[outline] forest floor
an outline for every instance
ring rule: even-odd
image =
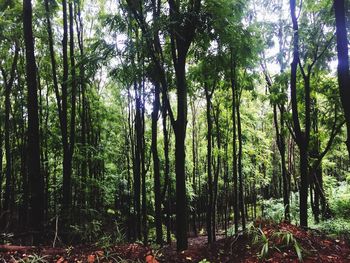
[[[57,263],[74,262],[85,262],[89,263],[100,262],[118,262],[122,263],[143,262],[152,263],[163,262],[167,263],[184,262],[276,262],[298,262],[300,257],[302,257],[303,262],[350,262],[350,247],[348,241],[337,239],[332,239],[315,230],[304,230],[297,226],[286,223],[274,223],[263,221],[265,222],[256,222],[250,233],[242,232],[235,236],[231,237],[218,236],[217,241],[208,246],[206,236],[201,236],[189,238],[189,246],[187,250],[181,252],[177,252],[174,244],[162,248],[158,250],[153,250],[149,247],[137,243],[120,245],[112,247],[107,250],[103,250],[93,246],[83,245],[74,247],[62,248],[16,246],[8,245],[0,245],[0,262],[53,262]]]

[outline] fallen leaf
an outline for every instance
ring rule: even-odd
[[[87,259],[87,262],[90,263],[94,263],[95,261],[95,255],[89,255]]]

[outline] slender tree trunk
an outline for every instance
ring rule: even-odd
[[[25,106],[25,97],[23,93],[21,95],[21,108],[20,106],[22,119],[20,122],[20,126],[19,128],[21,131],[21,135],[17,137],[21,137],[21,142],[19,147],[21,152],[21,166],[20,170],[22,182],[22,204],[20,216],[21,216],[20,221],[21,222],[23,222],[23,231],[27,225],[28,221],[29,201],[29,187],[27,167],[28,166],[27,159],[27,144],[28,140],[26,132],[26,128],[25,117],[26,113]]]
[[[344,111],[346,123],[347,131],[347,139],[346,143],[349,155],[350,157],[350,105],[349,101],[350,95],[350,83],[349,60],[348,48],[347,31],[346,25],[345,6],[345,0],[334,0],[334,5],[336,24],[337,49],[338,63],[338,80],[341,99],[342,104]]]
[[[293,60],[291,64],[291,72],[290,85],[291,93],[292,113],[296,142],[298,146],[300,154],[300,185],[299,189],[300,193],[300,224],[303,228],[308,226],[307,218],[308,216],[307,212],[308,194],[309,181],[308,166],[308,152],[310,132],[310,74],[311,66],[308,71],[308,75],[303,74],[305,98],[305,131],[301,130],[299,118],[297,96],[297,69],[299,62],[299,40],[298,23],[296,15],[296,0],[290,0],[290,8],[293,26],[294,35],[293,44]]]
[[[160,167],[157,146],[157,124],[160,105],[160,90],[159,83],[156,83],[154,88],[155,88],[152,117],[152,149],[153,163],[154,177],[155,209],[155,213],[156,235],[156,242],[162,246],[163,241],[162,222],[161,199]]]
[[[30,164],[28,167],[28,171],[30,195],[30,212],[29,216],[30,224],[29,222],[30,229],[41,232],[43,227],[44,213],[44,181],[40,171],[40,146],[39,127],[38,104],[37,86],[36,67],[34,52],[34,42],[32,26],[32,7],[31,0],[23,0],[23,18],[26,65],[26,79],[28,91],[28,139],[28,163]],[[34,237],[33,243],[39,243],[40,236],[38,235]]]
[[[5,144],[6,166],[6,179],[4,199],[4,204],[3,209],[8,212],[6,217],[8,222],[9,222],[12,212],[13,194],[12,192],[14,191],[12,181],[12,159],[10,139],[10,122],[11,100],[11,92],[15,76],[17,64],[18,59],[19,49],[16,42],[14,57],[12,63],[10,74],[10,78],[11,79],[7,80],[7,76],[5,71],[2,67],[1,69],[5,86]]]
[[[274,105],[274,120],[276,132],[276,139],[281,159],[282,182],[283,188],[283,192],[284,216],[285,220],[290,221],[290,215],[289,186],[289,182],[286,165],[286,159],[285,155],[286,151],[285,148],[284,127],[284,107],[283,103],[280,107],[280,129],[278,123],[277,109],[277,105],[275,103]]]
[[[213,241],[216,241],[216,215],[217,205],[218,185],[218,181],[221,168],[221,158],[220,154],[221,148],[221,138],[219,122],[219,117],[220,111],[218,106],[215,121],[216,125],[217,141],[217,147],[218,151],[217,158],[217,164],[215,173],[214,177],[213,188],[213,194],[212,215],[212,231]]]
[[[171,49],[173,63],[175,71],[177,91],[177,119],[172,121],[175,133],[175,160],[176,182],[176,224],[177,250],[180,251],[188,248],[187,233],[187,212],[188,206],[186,192],[185,155],[185,143],[187,119],[187,95],[186,72],[186,60],[188,51],[195,36],[198,23],[201,6],[201,0],[189,1],[185,13],[180,12],[179,1],[169,0],[169,15],[171,24],[170,31]],[[182,22],[178,19],[183,17]]]
[[[212,166],[212,130],[211,107],[211,99],[212,93],[210,93],[207,84],[205,84],[206,106],[207,131],[207,174],[208,178],[207,187],[208,191],[207,210],[207,227],[208,243],[212,243],[213,242],[212,229],[212,219],[213,197],[213,189]]]
[[[224,206],[224,225],[225,237],[227,237],[227,233],[229,221],[229,187],[228,172],[229,174],[228,167],[228,136],[225,136],[225,143],[224,145],[225,157],[223,161],[224,163],[224,187],[225,191]]]
[[[134,184],[134,203],[135,207],[136,225],[136,235],[139,240],[141,237],[141,200],[140,202],[141,196],[141,155],[140,157],[142,141],[141,132],[142,127],[141,120],[141,99],[138,90],[137,84],[135,81],[134,86],[136,96],[135,103],[135,141],[136,141],[135,148],[135,161]]]
[[[69,69],[68,64],[68,30],[67,7],[67,0],[62,0],[63,18],[63,38],[62,42],[63,54],[63,68],[62,91],[62,124],[61,131],[62,135],[63,153],[63,179],[62,192],[63,196],[62,203],[62,212],[65,218],[69,216],[69,213],[71,201],[71,177],[70,173],[71,169],[69,159],[69,148],[67,122],[68,122],[67,115],[67,107],[68,85],[68,73]]]
[[[75,58],[74,51],[75,47],[74,40],[74,21],[73,16],[74,18],[73,5],[71,0],[69,3],[69,33],[70,37],[69,41],[70,53],[71,78],[71,108],[70,125],[70,129],[68,151],[67,163],[66,170],[66,190],[68,195],[66,198],[68,210],[71,206],[72,202],[72,182],[71,184],[72,170],[73,158],[75,142],[75,130],[76,100],[77,86],[76,79]]]
[[[308,161],[307,163],[308,154],[305,146],[304,145],[300,147],[300,172],[301,176],[300,187],[300,222],[301,226],[306,227],[307,227],[307,206],[308,190],[309,182],[307,174],[308,176]]]
[[[185,140],[186,134],[187,112],[187,89],[185,73],[185,67],[186,61],[183,53],[183,57],[178,57],[178,61],[176,69],[177,91],[177,116],[175,132],[175,153],[176,187],[176,225],[177,247],[178,250],[182,250],[187,249],[188,245],[187,236],[187,206],[186,185],[185,162]]]
[[[2,186],[1,188],[3,181],[3,161],[2,163],[3,157],[3,131],[1,123],[0,126],[0,161],[1,159],[0,164],[0,213],[2,213],[2,207],[3,209],[2,202]],[[2,111],[1,107],[0,110],[1,111]],[[1,121],[2,123],[2,120]]]
[[[86,123],[87,99],[86,94],[85,66],[82,62],[79,69],[80,73],[81,101],[82,99],[81,112],[81,143],[83,159],[81,165],[82,191],[82,197],[81,195],[82,203],[83,207],[86,207],[86,191],[87,169],[87,151],[86,136],[87,132]],[[77,34],[78,42],[80,53],[81,58],[84,59],[84,32],[83,21],[81,16],[81,12],[80,1],[76,4],[78,20],[77,23]]]
[[[48,42],[50,54],[52,77],[57,105],[58,114],[60,123],[61,137],[62,144],[63,150],[63,185],[62,190],[63,194],[63,198],[62,202],[63,206],[62,214],[67,215],[69,214],[68,210],[70,201],[70,178],[68,165],[69,149],[68,143],[67,122],[67,103],[68,69],[68,60],[67,49],[68,33],[67,10],[67,5],[66,0],[62,0],[63,12],[63,38],[62,42],[63,52],[63,69],[62,90],[62,94],[60,95],[59,91],[56,60],[55,56],[54,47],[53,36],[51,24],[50,13],[49,1],[45,0],[46,21],[47,25],[48,38]]]
[[[197,195],[196,179],[197,175],[197,161],[196,150],[197,152],[196,145],[196,111],[193,99],[190,104],[191,104],[192,120],[192,163],[193,167],[192,172],[192,181],[194,194]],[[193,226],[194,236],[198,235],[197,231],[196,220],[197,208],[198,210],[197,203],[197,197],[194,198],[193,207],[194,207],[192,215],[193,221]]]
[[[140,100],[142,97],[141,118],[141,152],[140,150],[141,158],[141,164],[142,186],[142,222],[143,238],[144,244],[148,244],[148,236],[147,215],[147,201],[146,180],[146,176],[147,170],[146,172],[145,153],[146,146],[145,141],[145,107],[144,109],[145,101],[145,92],[144,87],[145,83],[143,78],[140,92]]]
[[[4,210],[9,212],[11,201],[10,199],[11,195],[12,188],[11,167],[11,159],[12,161],[11,155],[10,134],[10,109],[11,105],[10,100],[10,88],[7,84],[6,86],[5,93],[5,144],[6,166],[6,181],[4,199]]]
[[[238,233],[239,208],[238,203],[238,186],[237,167],[236,142],[237,138],[236,127],[236,85],[235,81],[236,69],[236,65],[234,61],[233,62],[233,58],[232,49],[231,52],[231,78],[232,100],[232,109],[233,131],[233,189],[233,199],[234,217],[235,233]]]
[[[242,153],[243,155],[242,146],[243,142],[242,141],[242,130],[241,126],[240,107],[240,99],[237,95],[236,101],[237,121],[238,144],[239,145],[238,154],[238,166],[239,186],[239,204],[241,216],[242,224],[242,229],[245,230],[246,224],[245,202],[245,193],[244,180],[242,168]]]
[[[171,214],[170,216],[171,210],[171,184],[170,171],[169,150],[169,142],[168,138],[167,121],[167,116],[166,97],[167,95],[165,90],[163,87],[162,94],[162,124],[163,134],[164,156],[165,161],[164,166],[164,188],[162,196],[162,200],[166,200],[166,193],[168,193],[166,207],[167,205],[167,243],[170,244],[171,242]]]

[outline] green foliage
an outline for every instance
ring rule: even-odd
[[[278,245],[283,247],[284,246],[288,248],[292,247],[295,251],[300,262],[301,261],[303,260],[302,253],[302,249],[300,245],[296,239],[295,238],[293,234],[288,231],[278,231],[280,232],[275,232],[272,236],[273,240],[277,238],[281,240],[281,243]]]
[[[350,240],[350,221],[349,219],[341,218],[334,218],[336,219],[331,219],[323,221],[319,224],[315,226],[314,227],[319,230],[328,235],[334,238],[344,238],[348,240]]]
[[[109,251],[110,250],[105,250],[103,253],[103,255],[96,255],[96,259],[98,263],[101,262],[119,262],[121,259],[115,255],[117,254]]]
[[[267,258],[270,252],[270,248],[269,239],[263,231],[259,227],[255,227],[253,224],[249,224],[251,225],[247,228],[247,233],[250,238],[251,238],[252,242],[253,245],[259,247],[260,249],[259,255],[258,253],[259,258]]]
[[[276,250],[281,251],[281,249],[292,248],[295,252],[300,262],[303,260],[302,253],[302,248],[299,243],[296,239],[293,234],[288,231],[281,231],[275,232],[269,237],[264,233],[262,229],[251,224],[248,228],[247,231],[248,236],[251,238],[253,245],[258,247],[260,250],[259,255],[258,253],[259,258],[264,259],[268,258],[272,250]]]
[[[72,225],[71,227],[73,231],[73,233],[77,234],[81,239],[82,240],[86,242],[95,242],[101,234],[102,232],[102,222],[94,219],[90,222],[88,222],[82,225]]]
[[[264,200],[261,203],[263,211],[262,217],[266,219],[271,220],[275,222],[279,222],[283,220],[284,218],[284,209],[283,200],[282,198],[276,199],[272,199]],[[291,192],[290,205],[290,211],[291,221],[294,222],[298,222],[299,218],[298,219],[299,213],[299,205],[298,201],[299,197],[299,193],[297,193]]]
[[[155,85],[163,76],[168,87],[162,86],[170,105],[161,98],[161,110],[167,109],[167,117],[170,175],[165,179],[165,167],[163,114],[159,114],[157,121],[157,145],[161,178],[163,219],[169,215],[175,222],[176,177],[175,156],[176,142],[169,116],[169,108],[177,118],[176,105],[176,62],[172,60],[174,44],[169,34],[174,26],[169,20],[169,12],[166,1],[100,1],[74,1],[74,68],[69,65],[69,70],[76,70],[78,92],[76,97],[75,136],[71,181],[72,202],[71,233],[74,239],[106,248],[126,240],[126,228],[132,231],[135,215],[134,188],[136,153],[136,92],[141,97],[143,140],[146,173],[145,178],[147,220],[149,239],[153,244],[156,238],[155,225],[154,174],[150,149],[152,144],[151,121]],[[300,179],[297,147],[287,127],[293,129],[289,90],[292,31],[285,1],[204,0],[202,4],[195,36],[186,58],[186,85],[188,92],[186,143],[186,198],[189,206],[184,208],[192,215],[196,211],[202,213],[197,219],[202,220],[208,197],[206,104],[203,87],[207,85],[213,90],[210,113],[213,125],[211,163],[214,173],[218,172],[217,197],[217,213],[221,213],[223,207],[232,206],[233,150],[233,107],[239,105],[242,129],[242,164],[244,196],[248,205],[257,205],[257,215],[278,222],[284,219],[281,178],[281,163],[273,117],[273,104],[284,110],[284,123],[278,122],[285,142],[291,193],[291,218],[293,223],[299,221],[298,185]],[[316,149],[321,151],[326,147],[333,125],[344,121],[334,64],[335,56],[334,22],[331,0],[313,1],[307,0],[302,3],[299,19],[300,61],[298,72],[298,106],[301,123],[305,120],[303,84],[301,80],[301,69],[307,70],[323,49],[325,51],[315,64],[310,76],[312,115],[310,151]],[[29,187],[26,174],[28,164],[26,155],[28,118],[22,19],[22,2],[18,0],[6,0],[0,2],[0,94],[4,93],[5,80],[9,74],[15,43],[20,47],[20,60],[15,70],[14,86],[11,91],[10,123],[9,127],[11,158],[11,216],[14,220],[13,225],[21,227],[25,218]],[[60,100],[54,89],[52,64],[48,42],[47,24],[43,1],[32,1],[34,10],[33,24],[39,88],[38,92],[42,173],[45,177],[46,217],[51,219],[62,212],[63,156],[61,124],[57,110]],[[319,228],[330,234],[348,235],[350,213],[349,164],[345,143],[345,129],[340,129],[329,151],[322,161],[324,192],[335,218],[321,223]],[[59,92],[58,96],[62,97],[63,58],[62,53],[62,8],[60,0],[49,0],[55,58]],[[1,206],[4,201],[7,182],[4,177],[6,173],[3,136],[5,132],[4,119],[5,112],[4,99],[0,99],[1,196]],[[271,250],[271,240],[258,228],[251,233],[261,248],[260,257],[266,258]],[[291,233],[278,233],[274,238],[280,238],[285,246],[292,246],[301,259],[301,250]],[[141,16],[135,16],[127,3],[140,4]],[[180,14],[194,1],[173,1],[179,4]],[[262,64],[273,82],[267,88],[265,77],[261,72]],[[0,243],[12,242],[12,235],[0,233]],[[153,17],[152,3],[161,3],[157,19]],[[237,105],[232,105],[232,84],[236,89]],[[72,75],[69,71],[68,97],[72,94]],[[155,35],[160,38],[160,45],[147,41]],[[310,166],[314,165],[318,156],[312,152],[310,156]],[[72,111],[71,97],[66,106],[68,117]],[[234,235],[234,227],[229,227],[228,235]],[[166,228],[163,221],[162,229],[165,241]],[[167,183],[171,191],[162,193]],[[185,15],[192,16],[192,6]],[[159,68],[164,69],[165,76],[160,75]],[[66,120],[68,130],[73,123]],[[188,19],[179,14],[178,19]],[[48,222],[48,229],[55,224]],[[170,229],[173,240],[175,231]],[[141,24],[144,17],[146,25]]]
[[[95,220],[95,219],[90,222],[84,224],[78,225],[72,225],[71,227],[73,231],[73,235],[76,235],[83,242],[91,243],[95,243],[97,247],[106,248],[110,247],[114,244],[119,244],[125,241],[125,235],[117,222],[115,220],[111,225],[107,226],[108,230],[106,232],[106,227],[101,220]]]
[[[350,218],[350,197],[349,190],[350,186],[346,183],[345,182],[339,185],[340,186],[331,185],[331,193],[329,202],[330,204],[330,208],[337,218],[342,218],[346,219]]]

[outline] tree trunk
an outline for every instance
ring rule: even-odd
[[[210,93],[207,84],[205,84],[206,108],[207,130],[207,174],[208,178],[207,185],[208,192],[207,209],[207,227],[208,243],[212,243],[213,239],[212,232],[212,219],[213,197],[213,190],[212,167],[212,130],[211,107],[211,99],[212,93]]]
[[[145,107],[144,109],[145,101],[145,92],[144,87],[145,83],[143,78],[142,83],[142,85],[140,85],[140,97],[142,94],[141,119],[141,149],[140,153],[141,157],[141,164],[142,186],[142,222],[143,238],[144,244],[148,244],[148,236],[147,215],[147,202],[146,179],[146,175],[145,152],[145,135],[144,137],[145,131]]]
[[[232,110],[233,132],[233,189],[233,199],[234,217],[235,233],[238,233],[239,207],[238,204],[238,186],[237,167],[236,142],[237,138],[236,127],[236,85],[235,81],[236,73],[236,65],[234,61],[233,60],[233,51],[231,48],[231,72],[230,70],[231,78],[232,100]]]
[[[136,81],[134,84],[134,88],[136,96],[135,105],[135,142],[136,140],[135,149],[135,160],[134,183],[134,200],[136,223],[135,228],[136,226],[136,233],[137,239],[141,239],[141,200],[140,202],[141,194],[141,157],[140,155],[142,143],[141,131],[142,127],[141,120],[141,100],[138,90]]]
[[[308,216],[307,212],[308,188],[309,184],[308,175],[308,160],[307,162],[308,155],[305,144],[303,145],[299,148],[300,152],[300,184],[299,189],[300,195],[299,199],[300,203],[300,225],[303,227],[307,227],[308,223],[307,220]]]
[[[5,86],[5,144],[6,166],[6,181],[4,199],[4,204],[3,209],[8,212],[6,218],[6,223],[10,221],[11,213],[12,215],[13,194],[12,192],[14,191],[12,183],[12,159],[10,139],[10,122],[11,100],[11,92],[15,76],[17,64],[18,59],[19,49],[16,42],[15,47],[15,51],[10,73],[10,78],[11,79],[7,80],[7,76],[5,71],[2,67],[1,69]]]
[[[156,235],[156,242],[162,246],[163,241],[162,222],[161,199],[160,171],[160,167],[157,146],[157,124],[160,105],[160,90],[159,83],[156,83],[154,88],[155,88],[152,117],[152,147],[153,165],[154,177],[155,209],[155,213]]]
[[[241,127],[240,106],[240,99],[237,95],[236,101],[237,121],[238,142],[239,143],[238,158],[238,166],[239,186],[239,204],[241,216],[242,224],[242,229],[245,230],[246,224],[245,201],[245,195],[244,190],[245,192],[244,185],[244,181],[242,169],[242,153],[243,155],[242,146],[242,131]]]
[[[28,159],[28,172],[30,195],[30,204],[29,223],[30,229],[41,232],[43,227],[44,211],[44,181],[40,171],[40,145],[39,128],[38,103],[36,69],[36,65],[34,53],[34,42],[32,26],[32,7],[31,0],[23,0],[23,18],[26,65],[26,79],[28,91],[28,135]],[[35,235],[33,242],[37,244],[40,240],[40,235]]]
[[[63,68],[62,91],[62,124],[61,131],[62,135],[63,153],[63,175],[62,196],[63,194],[62,203],[62,213],[65,219],[71,214],[69,212],[71,200],[71,175],[70,173],[71,169],[69,159],[69,148],[67,124],[67,111],[68,77],[68,53],[67,49],[68,41],[68,32],[67,9],[67,0],[62,0],[63,12],[63,38],[62,42],[63,54]]]
[[[82,187],[81,192],[82,192],[81,201],[83,208],[86,208],[86,191],[87,169],[87,151],[86,136],[87,132],[86,121],[87,103],[86,90],[85,69],[85,66],[82,62],[79,69],[80,73],[81,102],[81,132],[81,144],[83,159],[81,163],[81,176],[82,180],[81,183]],[[84,59],[84,37],[83,33],[84,33],[83,21],[81,15],[81,11],[80,2],[76,4],[78,20],[77,21],[77,36],[80,53],[81,58]]]
[[[276,132],[276,139],[281,159],[282,182],[283,188],[283,193],[284,215],[284,219],[288,221],[290,221],[290,212],[289,189],[289,185],[290,183],[288,177],[286,165],[286,159],[285,155],[286,151],[285,149],[284,124],[284,104],[280,105],[280,129],[278,123],[277,109],[277,105],[275,103],[274,105],[274,120]]]
[[[74,150],[75,142],[75,132],[76,98],[77,86],[76,79],[75,58],[74,51],[75,47],[74,42],[74,21],[73,16],[74,18],[73,5],[71,0],[69,3],[69,33],[70,37],[69,41],[70,51],[70,57],[71,79],[71,105],[70,128],[70,135],[69,141],[68,152],[66,176],[67,176],[66,181],[66,190],[68,195],[66,200],[67,208],[70,209],[72,202],[72,185],[71,181],[72,171],[72,166]]]
[[[347,129],[347,139],[346,143],[349,155],[350,157],[350,106],[349,102],[350,94],[350,79],[349,64],[348,45],[346,24],[345,7],[345,0],[334,0],[334,5],[336,24],[337,49],[338,63],[338,80],[341,99],[342,104],[344,111]]]
[[[300,193],[300,224],[303,228],[308,226],[307,218],[308,216],[307,212],[308,194],[309,181],[308,166],[308,152],[310,133],[310,76],[311,66],[309,67],[307,75],[303,72],[305,100],[304,99],[305,107],[305,131],[301,130],[299,118],[297,96],[297,69],[299,62],[299,40],[298,23],[296,15],[296,0],[290,0],[290,8],[293,26],[294,35],[293,44],[293,59],[291,65],[291,72],[290,85],[291,93],[292,115],[296,142],[298,146],[300,154],[300,185],[299,189]]]
[[[0,126],[0,160],[3,160],[3,131],[1,123]],[[4,162],[0,161],[0,186],[2,186],[3,178],[3,163]],[[3,209],[2,202],[2,187],[0,187],[0,213],[2,213],[2,207]],[[1,111],[2,111],[1,107],[0,110]]]
[[[171,242],[171,214],[170,216],[171,210],[171,183],[170,172],[169,149],[169,141],[168,137],[167,120],[167,114],[166,99],[167,93],[166,95],[166,91],[163,87],[162,94],[162,121],[164,154],[165,163],[164,164],[164,188],[162,196],[162,200],[166,200],[166,193],[168,193],[167,197],[167,201],[166,205],[167,209],[167,243],[170,244]]]
[[[217,205],[218,185],[218,181],[221,168],[221,158],[220,154],[221,148],[221,139],[219,122],[219,118],[220,110],[218,105],[217,109],[215,121],[216,125],[217,141],[217,150],[218,148],[217,161],[216,170],[214,175],[213,190],[212,214],[212,233],[213,241],[216,241],[216,210],[220,209],[217,209]]]
[[[197,139],[196,133],[197,135],[196,128],[196,111],[193,99],[190,104],[191,104],[192,120],[192,163],[193,167],[192,172],[192,181],[194,194],[197,195],[196,179],[197,175],[197,158],[196,151],[197,153],[197,148],[196,137]],[[194,209],[193,210],[192,216],[194,236],[198,236],[196,223],[197,213],[197,209],[198,209],[197,205],[197,201],[198,197],[197,196],[194,198],[193,205]]]
[[[175,132],[175,147],[176,193],[176,226],[177,248],[179,250],[184,250],[188,248],[187,233],[187,206],[186,185],[185,162],[185,138],[186,134],[187,112],[187,89],[185,73],[185,57],[179,57],[176,69],[177,91],[177,116]]]

